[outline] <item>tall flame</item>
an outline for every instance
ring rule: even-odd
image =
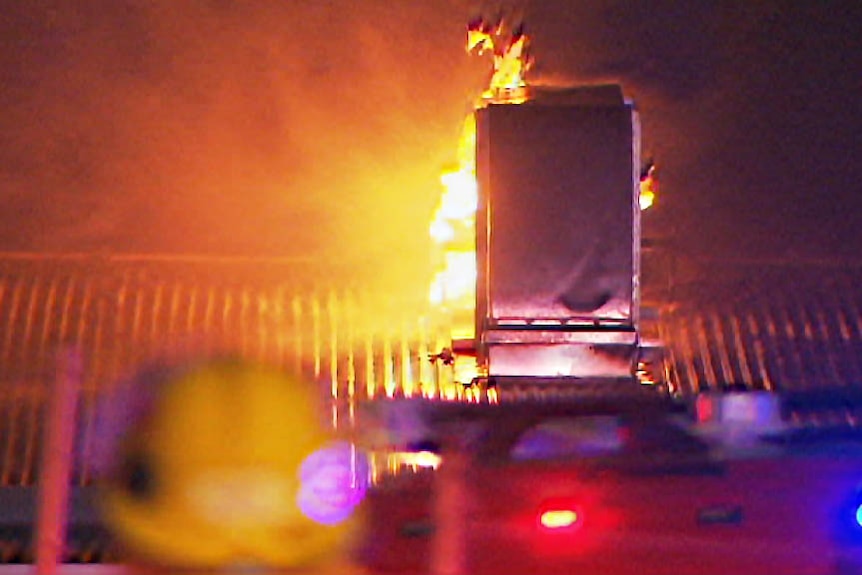
[[[476,210],[478,205],[478,189],[475,167],[476,129],[475,114],[470,114],[464,121],[458,147],[457,166],[444,172],[441,177],[443,192],[430,227],[430,234],[436,249],[436,273],[430,289],[430,301],[449,321],[451,340],[469,340],[475,337],[476,264],[475,241]],[[478,20],[468,25],[466,48],[468,53],[482,55],[490,53],[493,57],[493,68],[487,88],[476,101],[474,108],[479,109],[492,104],[519,104],[528,100],[529,93],[525,75],[531,68],[532,60],[529,54],[529,39],[520,27],[508,31],[502,24]],[[658,186],[654,165],[650,162],[641,174],[639,199],[641,211],[649,208],[655,200]],[[456,381],[467,384],[476,374],[476,365],[459,362],[457,355],[454,359]]]
[[[475,337],[476,264],[475,241],[476,210],[478,203],[478,189],[475,167],[476,129],[475,114],[470,114],[464,121],[458,147],[457,164],[453,169],[444,172],[441,177],[443,192],[430,227],[430,234],[436,249],[436,273],[430,289],[430,302],[449,319],[449,329],[452,340],[469,340]],[[531,68],[532,60],[529,54],[529,38],[519,26],[509,31],[499,22],[493,24],[481,19],[468,24],[466,48],[468,53],[482,55],[490,53],[493,58],[493,68],[487,88],[476,101],[474,108],[479,109],[491,104],[519,104],[527,101],[529,94],[525,75]],[[654,203],[658,189],[656,168],[650,161],[641,174],[639,194],[640,209],[645,210]],[[469,382],[475,373],[475,362],[470,366],[460,363],[455,357],[455,380],[461,383]]]
[[[432,304],[439,306],[454,316],[465,316],[473,310],[475,305],[476,271],[475,236],[475,217],[478,200],[478,190],[475,171],[475,141],[476,129],[474,115],[469,115],[464,122],[460,139],[458,164],[454,169],[446,171],[441,175],[443,194],[431,224],[430,233],[437,250],[438,270],[432,283],[430,296]],[[468,339],[473,337],[473,324],[471,316],[468,321],[463,317],[452,326],[452,339]]]
[[[476,292],[475,216],[478,202],[478,190],[475,168],[476,127],[474,114],[470,114],[464,121],[459,141],[456,167],[441,174],[443,193],[430,227],[430,235],[437,249],[437,271],[430,289],[430,301],[448,314],[451,320],[451,335],[453,340],[472,339],[474,335],[474,313]],[[466,49],[468,53],[482,55],[489,53],[493,55],[493,68],[488,87],[477,100],[474,107],[478,109],[491,104],[518,104],[527,100],[527,85],[524,77],[531,63],[528,53],[528,38],[520,28],[508,33],[502,23],[492,24],[479,19],[468,26]]]
[[[525,77],[533,62],[528,53],[528,38],[520,26],[510,32],[500,23],[493,25],[479,19],[468,26],[468,36],[466,48],[468,52],[482,55],[490,52],[493,56],[493,71],[488,87],[482,94],[482,101],[496,103],[521,103],[527,100],[527,86]],[[479,107],[485,104],[480,102]]]

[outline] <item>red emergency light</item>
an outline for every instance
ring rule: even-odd
[[[551,531],[569,531],[577,528],[583,523],[583,514],[580,507],[570,502],[555,501],[557,502],[549,502],[542,506],[538,514],[538,522],[541,528]]]

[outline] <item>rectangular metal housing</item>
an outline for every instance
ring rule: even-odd
[[[477,215],[477,276],[476,329],[480,360],[495,357],[510,375],[513,365],[525,364],[524,354],[575,358],[596,349],[596,343],[586,336],[582,344],[574,336],[552,345],[567,347],[568,351],[535,350],[546,344],[532,336],[519,343],[502,343],[490,333],[499,330],[548,328],[583,334],[595,329],[637,333],[640,247],[638,192],[640,161],[638,116],[632,104],[625,100],[619,86],[600,86],[533,94],[533,99],[521,105],[492,105],[477,111],[477,174],[480,194]],[[534,375],[560,375],[559,366]],[[578,376],[576,365],[565,370],[565,375]]]

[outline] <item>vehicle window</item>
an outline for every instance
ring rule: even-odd
[[[628,457],[635,456],[654,456],[689,453],[706,453],[709,448],[707,443],[693,436],[678,425],[665,419],[631,420],[617,416],[560,417],[545,420],[528,428],[515,440],[509,453],[511,460],[520,461],[577,458],[606,457],[624,454]]]
[[[526,430],[515,442],[510,452],[511,458],[517,461],[594,457],[599,457],[617,454],[624,448],[624,439],[625,429],[619,417],[612,416],[557,418],[546,420]]]

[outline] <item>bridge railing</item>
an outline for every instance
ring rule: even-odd
[[[45,401],[55,373],[57,353],[70,349],[81,356],[83,375],[76,461],[84,461],[92,443],[97,404],[123,378],[143,362],[183,348],[198,353],[229,353],[279,366],[323,386],[333,399],[333,421],[353,417],[352,401],[371,397],[420,394],[435,396],[461,394],[446,366],[432,364],[427,358],[448,344],[445,319],[428,313],[424,290],[376,285],[337,268],[306,261],[268,259],[66,255],[60,256],[0,255],[0,485],[32,485],[37,475],[37,451],[44,422]],[[78,465],[75,478],[84,485],[92,479],[87,465]]]

